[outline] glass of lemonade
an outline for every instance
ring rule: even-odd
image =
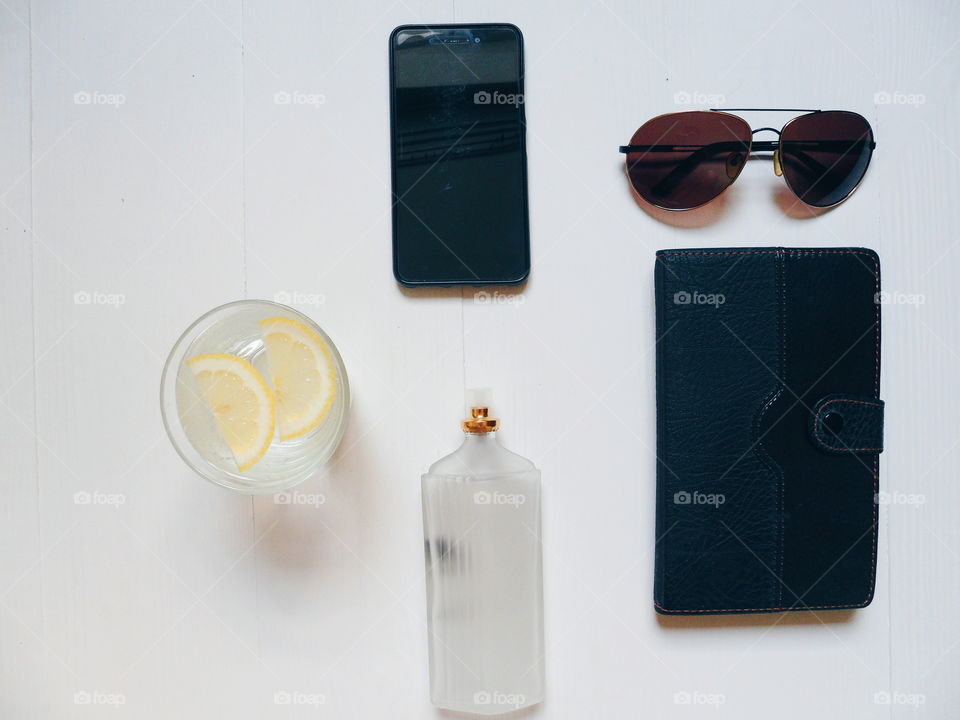
[[[294,486],[314,474],[333,455],[345,431],[350,402],[348,381],[341,357],[332,341],[311,319],[287,306],[260,300],[242,300],[217,307],[196,320],[176,342],[164,366],[161,384],[161,407],[165,429],[177,452],[198,474],[215,483],[245,493],[275,493]]]

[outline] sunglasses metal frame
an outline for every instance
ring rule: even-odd
[[[671,208],[662,206],[643,198],[647,202],[657,208],[674,212],[681,212],[701,207],[711,202],[721,195],[735,182],[748,158],[755,152],[773,152],[774,172],[778,177],[782,176],[789,189],[799,201],[819,210],[829,209],[845,202],[859,187],[865,177],[877,143],[872,138],[873,132],[872,127],[867,119],[858,113],[850,111],[788,108],[711,108],[706,111],[730,116],[744,122],[742,118],[732,112],[797,112],[802,114],[787,121],[780,130],[772,127],[763,127],[751,130],[751,137],[746,146],[740,169],[728,185],[715,196],[699,204],[685,208]],[[870,130],[871,139],[868,144],[870,154],[860,179],[840,200],[829,205],[815,205],[806,202],[791,185],[789,179],[782,171],[782,134],[787,127],[798,119],[810,115],[825,112],[840,112],[855,115],[861,118]],[[680,144],[659,145],[625,145],[619,147],[619,152],[626,154],[633,152],[676,152],[678,148],[694,148],[695,146]],[[752,135],[765,130],[774,132],[779,136],[777,141],[754,141]],[[692,160],[696,155],[692,153],[685,161],[680,163],[671,173],[686,174],[685,165],[695,167],[698,160]],[[833,142],[847,144],[847,141],[806,141],[820,148]],[[647,122],[672,115],[703,111],[681,111],[673,113],[665,113],[655,117]],[[738,148],[744,144],[739,141],[729,141]],[[630,164],[627,158],[626,169],[629,180]],[[709,146],[696,146],[698,150],[704,149]],[[817,162],[810,157],[808,162]],[[635,192],[639,193],[630,182]],[[710,147],[718,144],[713,142]]]

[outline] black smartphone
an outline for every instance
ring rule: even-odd
[[[527,278],[530,266],[526,165],[522,35],[517,27],[507,24],[406,26],[397,27],[390,36],[390,57],[393,215],[393,263],[396,280],[405,286],[518,284]]]

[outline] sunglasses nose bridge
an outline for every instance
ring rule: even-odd
[[[779,144],[779,137],[782,131],[772,127],[762,127],[751,130],[751,135],[754,136],[758,133],[765,131],[769,131],[774,133],[778,136],[777,147],[774,151],[773,160],[773,167],[775,175],[779,177],[782,176],[781,156]],[[764,141],[759,144],[765,149],[769,149],[769,145],[772,145],[774,141]]]

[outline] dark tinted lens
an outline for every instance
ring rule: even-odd
[[[827,207],[840,202],[850,194],[863,177],[871,158],[873,147],[873,134],[869,123],[857,113],[829,111],[799,116],[785,126],[780,137],[781,163],[783,174],[793,192],[805,203],[818,207]]]
[[[627,168],[631,183],[640,196],[654,205],[671,210],[691,209],[712,200],[735,180],[742,168],[749,152],[751,137],[750,126],[743,120],[729,114],[705,111],[694,111],[669,114],[648,121],[632,137],[630,145],[638,148],[627,153]]]

